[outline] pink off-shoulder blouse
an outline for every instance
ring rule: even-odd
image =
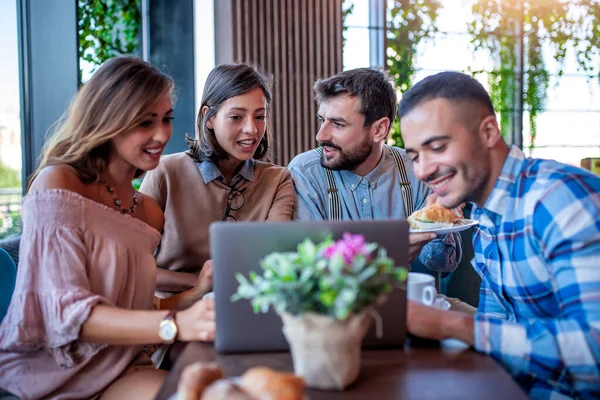
[[[102,304],[135,310],[151,310],[156,279],[156,266],[153,255],[160,238],[160,233],[140,220],[120,213],[101,204],[66,190],[46,190],[27,195],[23,202],[23,229],[16,286],[7,315],[0,326],[0,386],[24,399],[50,398],[55,399],[96,398],[106,386],[127,370],[147,361],[142,352],[142,346],[116,346],[84,342],[78,339],[81,327],[88,317],[93,306]]]

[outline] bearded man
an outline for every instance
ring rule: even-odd
[[[386,144],[390,129],[396,116],[397,100],[395,91],[386,73],[372,68],[360,68],[342,72],[329,78],[318,81],[314,84],[320,128],[316,137],[319,148],[297,155],[289,165],[297,195],[296,218],[302,220],[336,220],[405,219],[415,210],[435,201],[435,196],[431,196],[431,189],[416,178],[412,165],[404,150]],[[452,272],[460,261],[462,252],[458,233],[439,237],[434,233],[409,233],[409,259],[411,263],[417,259],[429,269],[441,272]]]

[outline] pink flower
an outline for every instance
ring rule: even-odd
[[[359,234],[353,235],[349,233],[344,233],[343,239],[337,241],[325,249],[323,256],[328,259],[330,259],[339,254],[343,256],[344,263],[351,264],[357,255],[364,255],[368,262],[371,255],[366,244],[364,236]]]

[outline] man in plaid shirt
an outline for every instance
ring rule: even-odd
[[[472,218],[480,220],[473,237],[475,254],[473,266],[482,278],[478,313],[474,316],[453,312],[446,312],[411,302],[408,306],[408,330],[416,335],[434,339],[457,338],[474,346],[476,350],[489,354],[509,371],[532,399],[600,398],[600,177],[584,170],[552,161],[527,158],[519,148],[508,146],[503,140],[489,95],[475,79],[461,73],[445,72],[424,79],[405,94],[400,104],[399,115],[407,153],[412,160],[417,177],[432,188],[444,206],[452,208],[467,200],[474,204]]]

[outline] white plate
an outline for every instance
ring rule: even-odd
[[[463,231],[469,228],[478,224],[478,220],[464,219],[457,224],[451,227],[445,228],[434,229],[422,230],[415,230],[410,227],[409,232],[420,233],[435,233],[441,235]]]

